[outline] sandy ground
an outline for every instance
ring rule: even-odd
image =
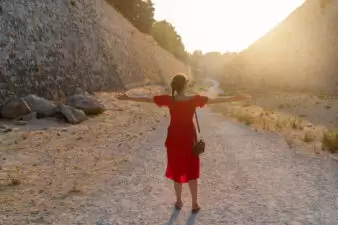
[[[26,126],[16,126],[6,121],[0,121],[7,126],[13,128],[12,132],[0,134],[0,218],[1,224],[30,224],[49,223],[63,212],[76,208],[80,205],[73,199],[82,198],[91,193],[96,192],[107,179],[111,179],[117,174],[115,170],[118,166],[129,162],[129,150],[131,146],[147,137],[148,133],[156,129],[157,123],[168,113],[150,104],[141,104],[129,102],[115,102],[114,93],[97,93],[97,97],[110,109],[100,116],[92,117],[87,121],[77,125],[70,125],[54,119],[43,119],[29,122]],[[135,95],[153,94],[162,91],[157,87],[134,89],[129,91]],[[20,185],[12,185],[13,182],[20,182]]]
[[[184,207],[181,212],[173,211],[174,198],[171,182],[167,181],[164,176],[166,161],[165,150],[163,145],[168,121],[168,113],[166,109],[158,109],[154,105],[115,101],[113,93],[101,93],[97,95],[110,110],[77,126],[63,124],[55,121],[41,121],[17,128],[13,132],[1,135],[1,147],[0,220],[3,225],[24,224],[88,225],[92,224],[109,225],[150,225],[161,224],[165,225],[272,224],[338,224],[338,182],[338,163],[330,158],[291,150],[277,134],[254,131],[249,127],[228,121],[207,109],[199,110],[202,134],[207,144],[207,151],[201,158],[200,203],[203,208],[198,215],[190,215],[190,200],[187,187],[184,186]],[[134,95],[161,91],[152,89],[133,90]],[[12,185],[13,179],[20,181],[20,185]],[[11,175],[12,179],[7,178],[7,174]]]

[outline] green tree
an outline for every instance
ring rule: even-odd
[[[185,62],[187,62],[188,57],[180,35],[176,32],[175,28],[168,22],[164,20],[162,21],[154,22],[152,30],[152,35],[157,42],[161,47],[175,55],[177,58]]]
[[[106,0],[112,5],[139,30],[144,33],[151,33],[153,22],[154,24],[154,9],[153,4],[151,0]]]

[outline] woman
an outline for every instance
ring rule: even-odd
[[[200,95],[188,96],[186,94],[186,90],[189,82],[184,74],[178,74],[173,77],[171,84],[172,92],[172,96],[166,95],[159,95],[152,97],[131,97],[125,94],[120,95],[117,99],[153,103],[160,107],[169,107],[171,119],[165,144],[167,151],[167,160],[166,177],[174,181],[174,187],[176,195],[176,200],[175,207],[180,210],[183,205],[181,197],[183,183],[188,183],[192,199],[192,213],[197,213],[200,209],[197,200],[197,180],[200,174],[200,165],[199,156],[194,155],[192,152],[193,144],[196,142],[197,138],[195,127],[193,121],[193,116],[196,108],[205,106],[207,104],[221,103],[247,99],[251,98],[249,95],[243,94],[230,97],[220,97],[212,99]]]

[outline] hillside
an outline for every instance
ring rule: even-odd
[[[338,1],[329,1],[322,9],[320,0],[308,0],[302,6],[298,8],[288,17],[271,31],[239,54],[237,58],[227,65],[223,75],[227,77],[222,81],[229,85],[236,85],[253,89],[260,89],[264,86],[269,89],[289,91],[303,91],[326,92],[332,94],[337,93],[338,87],[338,40]]]
[[[73,1],[65,0],[55,1],[49,0],[43,1],[33,0],[28,2],[21,0],[1,0],[0,6],[0,103],[4,101],[11,96],[20,96],[32,93],[45,96],[50,92],[62,92],[67,95],[72,94],[75,88],[79,87],[90,92],[97,91],[118,90],[146,83],[166,83],[172,74],[179,72],[187,72],[186,66],[172,55],[158,46],[152,38],[141,33],[134,27],[110,5],[103,0],[92,1],[88,0],[79,0]]]

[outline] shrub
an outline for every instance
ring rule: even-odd
[[[334,153],[338,151],[338,130],[336,131],[332,131],[325,133],[323,137],[322,142],[324,148],[332,153]]]

